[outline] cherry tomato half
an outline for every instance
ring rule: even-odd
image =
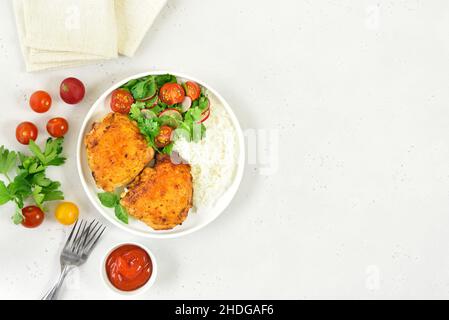
[[[185,83],[186,93],[187,96],[191,98],[192,102],[193,101],[197,100],[200,96],[201,94],[201,90],[200,86],[196,83],[192,81],[189,81]]]
[[[171,127],[167,126],[162,126],[159,133],[155,138],[155,142],[157,147],[159,148],[163,148],[170,144],[173,131],[173,130]]]
[[[165,83],[160,90],[159,95],[161,101],[170,106],[176,104],[183,102],[183,101],[185,97],[185,93],[184,88],[180,85],[176,83]]]
[[[135,100],[134,99],[132,95],[129,91],[122,89],[117,89],[112,93],[111,104],[111,109],[115,112],[123,114],[128,114],[130,111],[131,107]]]
[[[71,77],[73,78],[68,78],[64,80],[61,84],[60,89],[60,95],[63,101],[67,103],[72,105],[80,103],[83,99],[85,95],[85,87],[83,83],[78,79]]]
[[[48,132],[52,137],[57,138],[63,137],[68,131],[69,127],[69,125],[66,119],[59,117],[58,118],[54,118],[48,121],[47,125],[46,127]]]
[[[30,141],[31,140],[35,141],[37,139],[38,135],[38,130],[36,126],[33,123],[29,122],[24,122],[20,124],[19,124],[16,129],[16,138],[21,144],[28,145]]]
[[[47,112],[50,108],[52,104],[52,99],[50,95],[47,92],[43,91],[35,91],[37,92],[33,93],[30,99],[29,103],[32,110],[38,113],[43,113]]]
[[[22,209],[22,214],[24,218],[22,222],[22,226],[29,228],[35,228],[42,224],[43,221],[45,216],[44,212],[38,207],[36,206],[29,206]]]
[[[79,210],[77,206],[73,203],[69,202],[63,202],[57,206],[55,214],[56,219],[62,224],[65,225],[71,225],[75,223],[78,219],[79,215]]]

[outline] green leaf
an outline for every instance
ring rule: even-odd
[[[29,150],[38,158],[41,163],[45,164],[45,162],[46,158],[44,154],[36,143],[32,140],[30,140],[29,146]]]
[[[152,97],[156,94],[157,90],[157,86],[154,77],[148,77],[148,78],[141,80],[131,88],[131,92],[133,96],[136,100],[146,99],[147,98]]]
[[[46,174],[42,172],[34,175],[33,175],[32,179],[32,183],[39,186],[44,187],[48,187],[52,182],[52,181],[44,175]]]
[[[155,76],[155,81],[157,85],[159,88],[163,86],[164,84],[169,83],[175,83],[177,82],[177,78],[175,76],[168,74],[164,74],[166,75],[161,75]]]
[[[56,190],[58,191],[51,191],[47,193],[45,193],[45,196],[43,202],[54,201],[60,200],[64,200],[64,195],[62,191]]]
[[[14,215],[12,216],[12,220],[15,225],[18,225],[22,223],[24,219],[21,209],[18,207],[17,206]]]
[[[121,87],[124,89],[130,90],[133,86],[137,84],[138,80],[139,79],[132,79],[134,80],[130,80],[130,81]]]
[[[202,111],[206,110],[209,106],[209,99],[207,97],[203,96],[199,98],[198,102],[198,106],[201,111]]]
[[[25,174],[19,174],[21,175],[17,175],[14,179],[13,182],[8,185],[8,190],[10,194],[16,196],[20,196],[21,198],[25,198],[31,195],[32,193],[31,185],[26,178],[28,176]]]
[[[9,192],[4,182],[2,181],[0,181],[0,205],[3,205],[12,200],[13,200],[13,198]]]
[[[137,104],[133,104],[131,107],[130,111],[129,116],[132,120],[138,121],[141,117],[143,117],[141,110],[141,109]]]
[[[174,144],[175,143],[172,143],[163,148],[162,153],[169,155],[171,155],[173,150]]]
[[[42,193],[41,193],[43,189],[41,186],[35,186],[33,190],[32,195],[36,205],[40,208],[43,209],[42,207],[43,201],[44,203],[45,195]]]
[[[115,207],[115,214],[117,218],[121,221],[126,224],[130,223],[129,222],[128,214],[126,210],[122,205],[118,204]]]
[[[30,150],[40,162],[44,166],[59,166],[65,163],[66,158],[58,156],[62,153],[62,148],[63,138],[53,139],[49,138],[46,143],[45,149],[43,152],[34,141],[30,140],[29,148]]]
[[[108,208],[113,208],[117,205],[119,204],[119,198],[116,194],[109,192],[105,192],[103,193],[99,193],[98,196],[99,199],[103,206],[104,206]]]
[[[6,149],[2,146],[1,148],[0,146],[0,173],[6,175],[16,166],[18,157],[17,153],[13,151],[10,151]]]

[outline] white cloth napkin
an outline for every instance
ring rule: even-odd
[[[134,56],[144,37],[158,15],[168,0],[115,0],[116,8],[116,13],[118,25],[118,45],[119,53],[130,57]]]
[[[116,58],[118,53],[129,56],[133,56],[151,25],[168,0],[14,0],[14,8],[21,47],[25,58],[26,69],[30,72],[65,67],[72,67],[107,59]]]

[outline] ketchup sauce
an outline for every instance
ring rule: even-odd
[[[150,256],[145,250],[138,246],[130,244],[127,244],[115,249],[108,257],[106,261],[106,272],[109,280],[113,286],[122,291],[133,291],[139,289],[147,283],[151,277],[153,270],[153,265]]]

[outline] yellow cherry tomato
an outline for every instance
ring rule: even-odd
[[[62,224],[65,225],[71,225],[75,223],[78,219],[79,214],[79,210],[77,206],[73,203],[69,202],[62,202],[57,206],[55,214],[56,219]]]

